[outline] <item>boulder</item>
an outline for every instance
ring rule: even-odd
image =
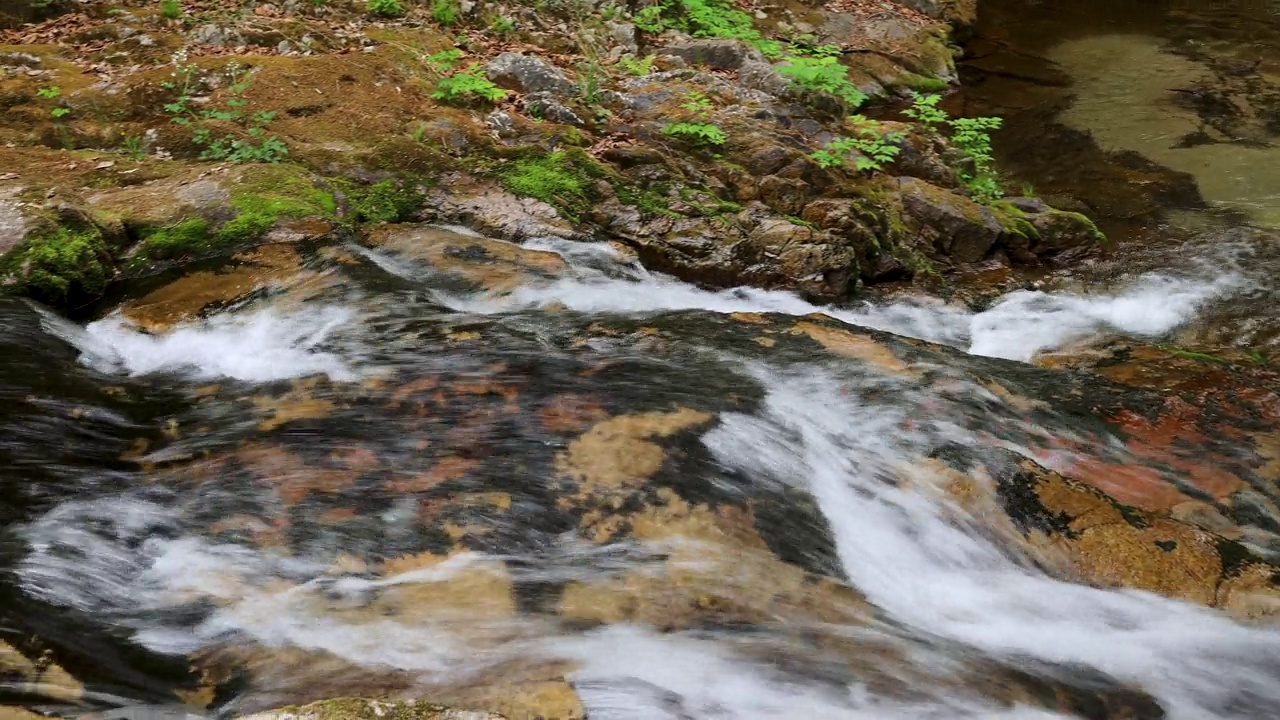
[[[714,38],[709,38],[671,44],[664,47],[663,52],[669,55],[680,57],[690,64],[705,66],[717,70],[739,70],[748,62],[765,63],[765,58],[761,53],[741,40]]]
[[[559,68],[542,59],[512,52],[501,54],[486,64],[485,69],[488,79],[501,87],[523,93],[546,92],[559,97],[567,96],[574,91],[575,86]]]
[[[972,263],[984,259],[995,247],[1007,229],[988,209],[970,199],[915,178],[898,178],[898,188],[909,233],[918,237],[921,245],[932,250],[935,255],[957,263]]]

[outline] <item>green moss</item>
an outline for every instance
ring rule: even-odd
[[[399,222],[411,219],[415,212],[420,209],[424,199],[412,181],[399,182],[391,179],[386,179],[368,186],[352,186],[347,189],[347,196],[353,218],[358,222],[384,223],[389,222]]]
[[[901,87],[921,93],[938,93],[947,91],[950,87],[948,82],[940,78],[915,74],[908,74],[900,79],[898,83]]]
[[[666,187],[654,189],[637,189],[620,182],[613,187],[620,201],[625,204],[634,207],[646,216],[660,216],[672,218],[682,218],[686,216],[671,209],[669,198],[665,195]]]
[[[145,237],[135,258],[144,257],[148,259],[166,259],[195,253],[208,247],[211,241],[208,222],[202,218],[195,218],[180,222],[174,225],[155,230]]]
[[[1008,201],[1000,200],[988,204],[988,209],[1006,231],[1019,235],[1029,240],[1035,240],[1039,234],[1024,212]]]
[[[541,156],[527,157],[517,160],[507,169],[500,173],[500,181],[506,189],[518,195],[538,199],[555,207],[567,218],[576,222],[595,198],[594,179],[609,176],[609,171],[580,149],[572,148],[565,150],[558,150]]]
[[[0,272],[13,283],[21,293],[55,306],[73,305],[101,296],[113,272],[111,256],[100,232],[95,228],[77,230],[61,227],[51,232],[31,239],[20,248],[6,255],[0,263]]]

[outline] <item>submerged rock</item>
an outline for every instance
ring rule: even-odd
[[[390,701],[354,698],[344,698],[319,701],[300,707],[294,706],[242,716],[240,720],[505,720],[506,716],[480,711],[461,710],[414,700]]]

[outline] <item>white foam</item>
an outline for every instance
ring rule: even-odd
[[[704,440],[723,463],[751,475],[798,482],[814,496],[832,528],[840,558],[851,581],[875,604],[916,629],[963,642],[997,656],[1081,664],[1139,685],[1159,699],[1171,718],[1255,718],[1267,708],[1280,707],[1280,632],[1239,626],[1217,612],[1137,591],[1108,591],[1053,580],[1009,559],[1007,550],[947,519],[949,503],[912,464],[917,454],[944,441],[967,440],[960,420],[951,425],[944,414],[935,415],[928,430],[906,422],[909,407],[918,407],[924,398],[904,397],[893,407],[867,403],[833,377],[815,371],[803,376],[760,370],[756,376],[770,388],[762,416],[728,415]],[[795,439],[788,443],[769,442],[779,436]]]
[[[359,376],[347,360],[332,352],[318,349],[338,330],[351,324],[356,315],[351,309],[332,306],[319,306],[288,314],[272,309],[220,314],[206,320],[177,326],[160,334],[148,334],[118,314],[90,323],[81,334],[65,337],[82,351],[82,362],[102,372],[120,372],[135,376],[165,371],[182,373],[201,379],[231,378],[259,382],[322,374],[336,381],[354,380]]]
[[[1191,319],[1205,303],[1241,287],[1242,279],[1232,273],[1212,280],[1175,278],[1159,275],[1143,276],[1116,294],[1067,294],[1021,291],[1008,294],[986,311],[973,316],[969,321],[970,353],[980,355],[1027,361],[1040,352],[1057,348],[1098,335],[1113,334],[1150,338],[1164,335]]]
[[[722,313],[745,312],[776,313],[796,316],[819,313],[855,326],[866,327],[956,347],[977,355],[1029,361],[1034,355],[1094,336],[1111,334],[1150,337],[1162,336],[1192,318],[1205,303],[1240,288],[1243,282],[1236,274],[1219,275],[1216,279],[1174,278],[1155,274],[1140,276],[1113,293],[1080,294],[1019,291],[1005,296],[984,312],[974,313],[956,306],[923,298],[847,308],[814,305],[791,293],[750,288],[710,291],[663,276],[616,278],[598,276],[563,279],[541,287],[523,287],[504,297],[441,298],[447,305],[459,311],[489,314],[508,312],[516,309],[561,306],[581,312],[641,314],[696,309]]]

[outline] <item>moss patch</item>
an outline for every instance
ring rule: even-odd
[[[0,273],[22,293],[52,305],[62,307],[72,306],[94,299],[102,294],[113,272],[112,259],[100,231],[95,228],[77,230],[61,227],[51,232],[31,239],[20,249],[5,256]]]
[[[520,196],[535,198],[555,207],[568,219],[577,222],[595,198],[594,180],[608,175],[608,171],[596,161],[580,149],[559,150],[540,156],[527,157],[517,160],[499,176],[502,185],[508,190]]]
[[[347,189],[347,198],[349,203],[351,219],[357,222],[383,223],[408,221],[422,206],[424,200],[415,183],[407,179],[399,182],[392,179],[386,179],[367,186],[350,185]]]
[[[1027,217],[1026,213],[1007,201],[1001,200],[989,204],[988,209],[995,218],[1007,231],[1021,236],[1028,239],[1033,240],[1038,237],[1038,232]]]
[[[289,166],[265,166],[245,174],[231,190],[231,207],[237,212],[234,217],[215,228],[205,218],[188,218],[173,224],[146,232],[142,242],[128,265],[132,268],[144,267],[148,262],[200,256],[249,244],[265,235],[282,219],[310,217],[332,218],[336,216],[336,201],[331,191],[317,186],[310,174],[300,168]]]

